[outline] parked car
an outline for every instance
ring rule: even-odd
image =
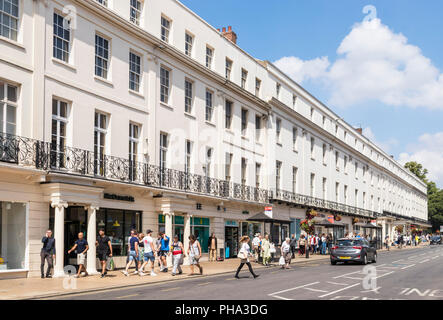
[[[430,245],[440,245],[442,243],[442,239],[441,235],[435,235],[430,238]]]
[[[332,265],[334,265],[338,262],[357,262],[365,265],[369,262],[377,263],[377,254],[376,247],[370,245],[366,239],[351,239],[343,238],[338,240],[336,245],[332,246],[331,250],[330,259]]]

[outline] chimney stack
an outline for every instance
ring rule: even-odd
[[[361,128],[356,128],[357,133],[358,131],[362,136],[363,132],[363,129]]]
[[[232,26],[228,26],[228,30],[226,32],[226,27],[223,27],[222,29],[222,33],[224,37],[235,44],[237,43],[237,34],[232,30]]]

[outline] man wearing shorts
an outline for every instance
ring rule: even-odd
[[[146,275],[143,271],[148,262],[151,261],[151,271],[150,275],[152,276],[156,276],[157,275],[154,271],[155,263],[155,251],[154,240],[151,235],[152,235],[152,230],[148,229],[146,232],[146,236],[142,239],[144,246],[144,261],[140,269],[139,275],[142,276]]]
[[[166,273],[168,272],[167,265],[166,257],[169,255],[169,244],[170,238],[163,233],[160,233],[161,239],[161,245],[159,254],[159,258],[161,261],[162,267],[161,272],[165,272]]]
[[[100,262],[102,266],[101,278],[104,278],[107,273],[106,268],[106,264],[108,256],[108,252],[109,253],[109,257],[112,257],[112,247],[110,239],[105,234],[104,229],[100,229],[99,231],[99,235],[97,238],[96,244],[97,248],[97,254]]]
[[[87,250],[88,252],[89,246],[87,240],[84,239],[84,235],[83,232],[79,232],[78,235],[78,240],[76,240],[74,245],[69,251],[68,249],[68,253],[69,255],[72,251],[76,250],[77,256],[77,263],[79,266],[77,275],[74,277],[79,278],[82,271],[83,268],[85,272],[85,276],[88,276],[85,265],[86,255]]]
[[[125,276],[129,276],[128,270],[133,261],[134,261],[136,269],[137,267],[137,263],[139,254],[138,250],[138,246],[139,240],[134,230],[131,231],[131,236],[129,240],[129,251],[128,262],[126,266],[126,269],[122,272]],[[135,273],[138,274],[137,270]]]

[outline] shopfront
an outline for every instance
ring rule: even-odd
[[[191,234],[195,235],[198,241],[200,242],[203,253],[208,253],[208,246],[210,223],[210,219],[202,217],[191,217]],[[179,215],[173,215],[173,228],[174,234],[170,236],[178,235],[180,241],[185,242],[184,235],[184,217]],[[165,216],[159,213],[158,218],[158,232],[165,232]]]
[[[238,252],[239,240],[239,224],[237,221],[229,220],[225,220],[225,257],[226,259],[231,258],[233,258],[237,257]]]
[[[135,211],[103,208],[96,211],[96,226],[97,234],[100,229],[104,229],[106,235],[110,238],[114,257],[127,256],[127,245],[129,238],[131,229],[141,230],[141,221],[142,216],[141,212]],[[66,253],[74,244],[78,237],[78,232],[83,232],[86,239],[87,235],[87,211],[84,207],[76,206],[71,206],[65,209],[64,228],[64,246],[65,250],[64,257],[64,265],[76,265],[76,254],[73,250],[70,255]],[[49,223],[50,229],[54,229],[54,215],[55,211],[51,207],[50,214],[50,219]]]
[[[6,271],[25,270],[27,266],[27,207],[26,203],[0,202],[0,273]]]

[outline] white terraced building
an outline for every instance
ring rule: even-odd
[[[54,275],[63,275],[63,267],[76,261],[75,256],[67,254],[79,231],[84,231],[90,246],[87,260],[89,272],[95,269],[95,240],[98,228],[103,228],[111,238],[117,267],[122,267],[126,261],[128,235],[131,229],[165,231],[170,237],[177,233],[187,246],[189,234],[197,235],[206,253],[209,233],[214,232],[218,240],[218,253],[227,258],[236,257],[239,236],[269,233],[276,244],[290,234],[301,235],[300,224],[309,208],[318,212],[316,231],[332,233],[337,238],[348,232],[365,233],[373,232],[379,239],[394,232],[395,225],[403,224],[406,232],[412,226],[428,227],[426,185],[299,85],[269,62],[257,60],[236,45],[237,36],[231,28],[217,30],[177,0],[0,0],[0,277],[27,277],[40,275],[41,240],[48,228],[54,229],[57,252]]]

